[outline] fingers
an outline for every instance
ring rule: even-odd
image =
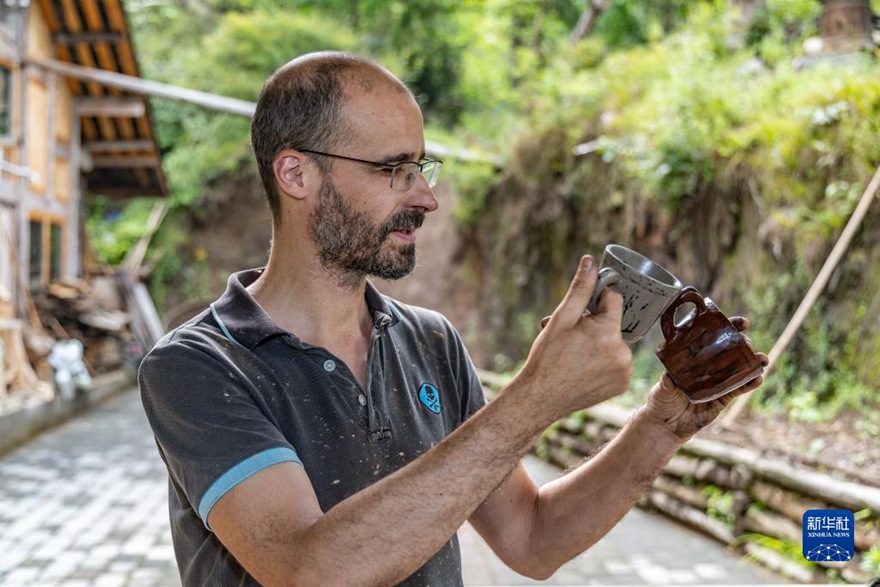
[[[750,327],[750,322],[747,318],[740,316],[733,316],[729,320],[737,330],[741,332],[747,331]],[[769,364],[769,359],[768,355],[762,352],[756,352],[757,355],[761,364],[766,368]],[[749,341],[748,337],[746,337]]]
[[[658,403],[662,403],[673,402],[678,403],[683,392],[678,389],[668,372],[664,371],[652,390],[652,395]]]
[[[566,295],[555,311],[554,316],[560,318],[564,324],[577,324],[584,312],[596,283],[597,275],[593,257],[587,255],[582,258]]]
[[[741,332],[747,331],[750,326],[750,322],[747,318],[740,316],[734,316],[730,318],[730,320],[734,327]]]
[[[660,387],[663,391],[670,391],[676,389],[676,386],[671,376],[668,372],[664,371],[661,376],[659,381]]]
[[[608,314],[609,320],[613,320],[613,324],[622,324],[623,304],[623,297],[617,291],[607,288],[603,292],[599,301],[597,310],[597,314]]]
[[[748,393],[755,390],[763,384],[763,376],[759,376],[744,384],[740,387],[727,394],[720,399],[726,400],[725,405],[734,398]]]

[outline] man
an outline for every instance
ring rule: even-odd
[[[476,373],[454,329],[436,313],[405,305],[380,295],[365,277],[398,278],[412,271],[415,261],[415,231],[438,204],[431,189],[440,163],[425,159],[422,115],[411,93],[390,72],[359,56],[319,52],[296,59],[275,72],[261,92],[252,126],[252,143],[273,217],[273,241],[266,269],[231,275],[226,293],[206,311],[160,341],[143,362],[138,376],[144,404],[170,477],[171,524],[184,585],[452,585],[462,583],[456,531],[468,519],[505,563],[523,574],[542,579],[603,536],[624,515],[685,440],[713,419],[728,399],[692,406],[666,377],[656,385],[648,402],[599,456],[539,490],[519,462],[548,425],[573,411],[597,404],[628,389],[632,357],[620,334],[622,299],[614,292],[602,297],[597,314],[583,313],[598,275],[592,258],[583,257],[567,294],[537,338],[522,370],[491,404],[485,405]]]

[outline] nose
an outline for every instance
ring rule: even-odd
[[[414,183],[408,192],[408,204],[413,207],[423,208],[427,212],[433,212],[440,206],[433,190],[428,184],[427,179],[419,172]]]

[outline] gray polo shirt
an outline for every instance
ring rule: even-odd
[[[161,339],[145,358],[139,369],[139,384],[145,409],[169,473],[171,526],[175,550],[184,585],[256,585],[213,534],[206,521],[213,505],[231,488],[262,469],[287,460],[304,466],[324,511],[417,458],[441,440],[484,404],[484,395],[471,360],[453,326],[438,313],[402,304],[379,293],[371,284],[367,283],[366,301],[374,319],[368,362],[367,390],[362,390],[345,363],[325,349],[307,344],[274,323],[245,289],[260,275],[260,269],[231,275],[226,292],[209,309]],[[403,585],[461,585],[461,564],[455,536]]]

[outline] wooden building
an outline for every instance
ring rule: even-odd
[[[139,70],[121,0],[0,0],[0,201],[0,319],[24,315],[26,298],[53,280],[82,276],[85,245],[83,224],[85,199],[96,194],[112,197],[166,196],[168,192],[145,96],[94,81],[85,81],[46,66],[67,63],[137,79]]]

